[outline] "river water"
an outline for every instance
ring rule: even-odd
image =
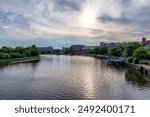
[[[123,68],[117,68],[110,66],[105,65],[101,60],[94,58],[90,57],[78,56],[61,56],[49,55],[45,55],[41,57],[41,61],[17,64],[5,66],[0,66],[0,99],[4,99],[8,100],[10,99],[14,100],[18,99],[18,100],[22,99],[29,100],[29,99],[34,100],[67,100],[74,100],[78,99],[79,100],[84,99],[113,100],[131,100],[136,99],[134,100],[145,99],[150,99],[150,83],[141,76],[137,74],[130,70]]]

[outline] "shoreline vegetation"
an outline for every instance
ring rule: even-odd
[[[0,65],[6,65],[11,64],[22,63],[34,61],[39,61],[40,59],[40,57],[24,57],[26,58],[22,58],[8,59],[0,59]]]
[[[35,61],[39,61],[40,59],[40,55],[39,57],[40,53],[40,50],[34,45],[33,44],[30,48],[30,46],[26,48],[22,47],[11,48],[9,47],[3,46],[5,47],[0,48],[0,65],[5,65],[19,63],[28,62]]]

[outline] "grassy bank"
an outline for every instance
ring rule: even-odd
[[[0,65],[4,65],[11,64],[20,63],[27,62],[40,60],[40,57],[23,57],[25,58],[21,58],[9,59],[0,59]]]

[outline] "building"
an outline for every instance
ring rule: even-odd
[[[53,54],[53,47],[49,47],[51,46],[47,47],[38,47],[41,52],[41,54]]]
[[[82,45],[72,45],[70,48],[70,54],[75,55],[82,55],[82,48],[86,46]]]
[[[128,42],[120,42],[112,43],[114,42],[110,43],[101,42],[100,45],[102,47],[109,47],[122,46],[126,46],[130,43]]]
[[[149,45],[150,44],[150,40],[147,40],[145,36],[144,38],[143,36],[142,41],[141,43],[145,46]]]

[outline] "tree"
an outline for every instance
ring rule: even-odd
[[[149,59],[150,59],[150,44],[146,49],[147,54]]]
[[[147,58],[148,56],[146,49],[143,47],[139,47],[139,48],[133,51],[133,56],[134,58],[143,59]]]
[[[21,54],[17,53],[10,53],[10,58],[17,58],[21,57]]]
[[[95,49],[89,49],[87,52],[87,54],[95,54]]]
[[[55,49],[54,52],[54,54],[59,55],[61,54],[61,50],[59,49]],[[73,55],[73,52],[72,53]]]
[[[140,47],[142,47],[142,45],[138,43],[134,42],[135,43],[131,43],[126,47],[125,51],[126,49],[126,53],[127,57],[129,57],[133,56],[133,51],[139,48]]]
[[[6,59],[10,58],[10,55],[6,53],[0,53],[0,59]]]
[[[36,45],[33,44],[31,47],[33,49],[37,49]]]
[[[15,50],[16,53],[23,54],[23,53],[25,49],[22,47],[16,47]]]
[[[23,52],[27,58],[28,57],[31,56],[31,53],[29,49],[25,49],[25,51]]]
[[[14,52],[14,49],[6,46],[3,46],[0,50],[0,52],[5,53],[9,53]]]
[[[99,47],[95,47],[95,54],[100,54],[100,48]]]
[[[100,47],[99,50],[99,54],[104,55],[108,54],[108,52],[107,47]]]
[[[40,52],[38,49],[30,49],[31,56],[39,56]]]
[[[113,47],[111,50],[111,54],[114,56],[120,57],[121,56],[123,51],[124,51],[125,48],[122,46],[115,46],[117,47]]]

